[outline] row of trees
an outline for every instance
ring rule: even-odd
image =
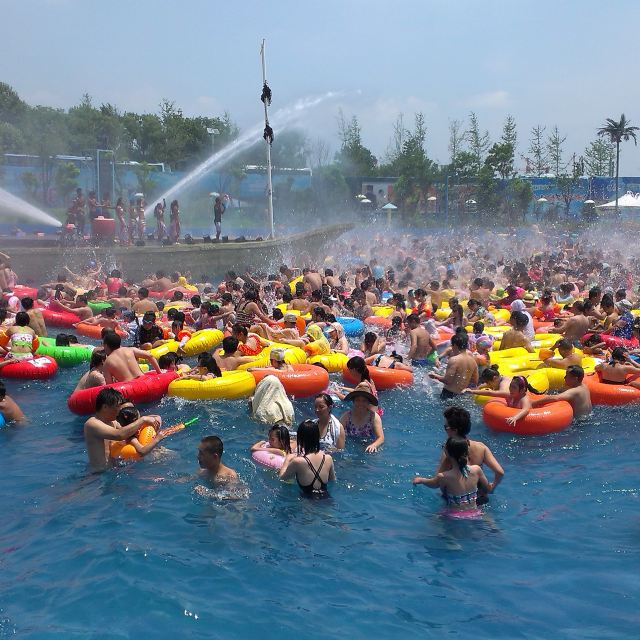
[[[527,174],[540,176],[550,174],[554,175],[568,211],[579,175],[618,175],[619,143],[635,137],[635,130],[623,115],[620,121],[609,120],[581,154],[566,154],[566,137],[556,125],[548,131],[542,124],[532,128],[524,153],[519,153],[517,124],[512,116],[507,117],[498,138],[492,141],[488,131],[483,130],[475,113],[471,112],[467,121],[454,120],[449,123],[449,158],[446,164],[437,164],[427,153],[428,131],[423,114],[417,113],[409,127],[402,114],[398,116],[385,154],[380,160],[364,145],[359,120],[339,112],[338,119],[339,148],[333,155],[327,141],[310,139],[301,131],[277,132],[272,151],[273,166],[297,168],[311,166],[314,170],[313,189],[302,196],[305,206],[343,206],[352,195],[346,183],[351,177],[397,176],[396,203],[407,211],[424,212],[428,195],[436,184],[449,184],[452,207],[462,208],[472,200],[482,209],[512,213],[514,209],[525,211],[532,198],[530,183],[516,175],[517,158],[524,162]],[[216,147],[220,149],[238,136],[239,129],[229,115],[188,117],[172,102],[163,100],[157,113],[122,112],[112,104],[94,105],[91,97],[85,94],[79,104],[67,110],[27,105],[9,85],[0,82],[0,153],[20,153],[38,155],[41,162],[40,175],[29,179],[28,189],[45,193],[53,182],[60,193],[71,192],[76,177],[72,164],[54,164],[52,157],[61,154],[93,156],[96,149],[111,149],[117,159],[141,162],[139,182],[149,183],[148,162],[162,162],[175,169],[190,169],[212,153],[212,140],[207,129],[217,129]],[[264,148],[258,139],[255,146],[234,159],[225,169],[236,183],[242,178],[242,168],[248,164],[264,164]]]

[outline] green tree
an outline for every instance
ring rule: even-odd
[[[588,145],[584,152],[585,168],[589,176],[604,176],[613,177],[615,161],[615,146],[610,142],[606,141],[601,138],[597,138]]]
[[[76,165],[72,162],[67,162],[58,164],[55,176],[56,189],[59,197],[66,203],[69,196],[77,186],[77,179],[80,173],[80,171]]]
[[[449,122],[449,141],[448,148],[450,156],[450,164],[454,165],[459,154],[463,152],[463,146],[465,139],[465,133],[463,130],[463,123],[459,120],[455,119]]]
[[[501,136],[501,142],[508,144],[511,144],[514,150],[514,154],[517,146],[517,128],[515,120],[513,116],[509,115],[508,114],[503,125],[503,128]]]
[[[490,139],[488,131],[482,132],[480,129],[477,117],[475,113],[471,111],[469,119],[469,128],[465,134],[465,138],[469,146],[469,150],[474,157],[475,161],[476,171],[479,171],[483,165],[486,154],[490,146]]]
[[[514,154],[512,143],[494,143],[490,149],[485,160],[485,165],[493,171],[494,175],[498,175],[503,179],[509,178],[513,174]]]
[[[640,127],[632,126],[623,113],[618,122],[608,117],[604,126],[598,129],[598,135],[608,138],[616,147],[615,176],[615,214],[619,215],[618,199],[619,171],[620,142],[633,139],[635,145],[637,145],[636,131],[638,131]]]
[[[146,200],[150,200],[151,194],[156,184],[152,174],[153,174],[152,167],[147,163],[144,162],[134,166],[134,172],[135,172],[138,184],[138,188],[144,195]]]
[[[27,106],[20,98],[16,91],[8,84],[0,82],[0,122],[5,122],[14,125],[19,125],[23,117],[27,110]]]
[[[476,162],[476,158],[470,151],[460,151],[452,158],[452,162],[450,166],[450,170],[456,178],[463,179],[468,179],[477,176],[478,172]]]
[[[375,175],[377,167],[377,160],[370,150],[362,144],[361,133],[361,129],[356,116],[353,116],[351,120],[347,122],[344,117],[344,114],[340,110],[338,118],[338,126],[341,143],[341,147],[336,156],[336,161],[342,169],[345,175],[350,176],[371,176]]]
[[[478,206],[484,213],[487,218],[489,214],[494,217],[500,206],[501,202],[499,191],[499,185],[495,178],[494,170],[489,166],[484,163],[478,174]]]
[[[566,136],[561,135],[556,124],[547,138],[547,151],[552,170],[553,170],[556,177],[562,175],[565,171],[567,167],[567,164],[563,162],[563,145],[566,140]]]
[[[0,154],[7,153],[19,153],[23,151],[25,143],[22,131],[16,126],[7,122],[0,122]]]
[[[522,221],[525,221],[527,211],[533,199],[533,189],[530,181],[518,177],[516,177],[509,181],[507,190],[508,192],[508,196],[517,209],[521,210],[522,216]]]
[[[531,158],[527,161],[531,163],[534,174],[540,176],[547,171],[548,167],[547,164],[548,162],[544,137],[545,127],[538,125],[531,129],[530,145],[528,150]]]

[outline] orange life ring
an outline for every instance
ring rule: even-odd
[[[370,376],[377,390],[384,390],[394,388],[400,386],[410,386],[413,382],[413,375],[411,371],[405,370],[384,368],[371,365],[366,365]],[[360,382],[345,365],[343,372],[343,378],[346,382],[356,385]]]
[[[553,327],[553,322],[548,321],[540,320],[536,318],[533,318],[533,326],[535,331],[540,333],[544,333],[547,331],[542,331]]]
[[[373,326],[384,329],[388,329],[392,327],[392,322],[389,317],[377,316],[370,316],[364,319],[365,325]]]
[[[96,340],[101,340],[101,334],[103,327],[96,325],[88,324],[81,322],[75,328],[78,334],[82,336],[92,338]],[[118,328],[117,327],[116,333],[122,337],[127,337],[127,333]]]
[[[300,316],[296,316],[296,328],[300,336],[304,335],[306,328],[306,323],[305,319]],[[277,324],[279,327],[284,328],[284,321],[278,321]]]
[[[298,397],[312,397],[324,391],[329,386],[329,375],[327,371],[321,367],[310,364],[293,364],[293,370],[256,369],[251,371],[256,383],[260,382],[263,378],[269,375],[273,375],[279,379],[283,386],[287,394]]]
[[[113,459],[138,460],[142,458],[138,453],[133,445],[124,440],[114,442],[111,444],[109,456]],[[150,426],[142,426],[136,436],[140,443],[144,446],[151,443],[157,434],[155,429]]]
[[[584,382],[589,390],[592,404],[613,406],[620,405],[624,405],[640,401],[640,389],[624,384],[606,384],[601,382],[597,374],[593,373],[584,376]]]
[[[519,409],[508,407],[504,399],[493,399],[483,406],[483,419],[486,425],[493,431],[511,433],[518,435],[544,435],[564,430],[570,425],[573,419],[573,409],[567,401],[554,401],[539,407],[532,408],[528,414],[514,425],[507,424],[506,419],[518,413]]]

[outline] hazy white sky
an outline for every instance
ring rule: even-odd
[[[274,95],[274,107],[283,106],[299,98],[334,91],[341,95],[310,112],[305,122],[312,137],[322,137],[336,147],[336,116],[339,108],[360,118],[365,143],[379,156],[385,152],[396,115],[402,111],[408,124],[416,111],[422,111],[428,123],[428,154],[442,163],[448,160],[448,120],[466,118],[471,109],[477,112],[481,125],[497,138],[506,113],[514,114],[519,128],[519,155],[525,153],[532,125],[558,126],[567,137],[566,154],[580,153],[607,116],[617,118],[622,112],[640,126],[640,85],[637,81],[639,0],[398,0],[389,3],[378,0],[287,0],[228,2],[197,0],[0,0],[4,31],[0,47],[0,80],[10,83],[27,102],[64,107],[77,103],[86,91],[98,102],[113,102],[123,110],[155,111],[161,98],[173,99],[188,114],[217,115],[227,109],[243,129],[261,120],[259,42],[267,38],[269,79]],[[640,175],[640,151],[630,143],[623,145],[621,174]]]

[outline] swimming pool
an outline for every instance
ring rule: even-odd
[[[489,433],[479,420],[479,408],[466,399],[474,415],[472,435],[487,442],[504,466],[507,474],[481,521],[454,521],[438,516],[442,504],[435,491],[410,485],[413,474],[429,474],[435,467],[444,436],[440,403],[427,385],[381,393],[386,442],[379,455],[365,455],[361,444],[349,441],[346,452],[336,457],[337,480],[327,501],[300,500],[297,487],[279,482],[269,470],[255,467],[246,451],[265,432],[249,419],[243,402],[193,403],[166,397],[158,407],[166,425],[197,415],[200,421],[164,442],[170,453],[97,476],[87,475],[81,418],[69,414],[64,402],[82,368],[62,371],[53,381],[7,385],[32,419],[30,427],[0,429],[2,457],[0,499],[0,638],[240,638],[244,637],[451,638],[615,638],[638,636],[638,448],[636,432],[640,408],[598,409],[593,418],[553,437],[523,439]],[[225,440],[225,463],[237,470],[252,491],[243,501],[215,501],[195,494],[196,447],[201,435],[216,433]],[[312,414],[311,401],[295,401],[298,419]]]

